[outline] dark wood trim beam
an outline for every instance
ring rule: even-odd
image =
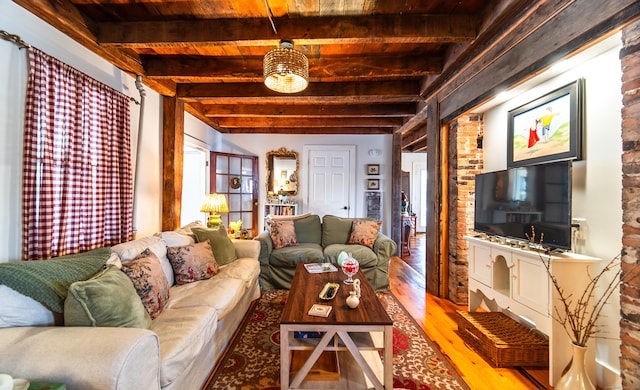
[[[427,152],[427,146],[428,146],[426,137],[408,146],[403,146],[403,151],[408,152],[414,153],[421,152]]]
[[[323,134],[328,135],[337,135],[346,134],[357,135],[390,134],[394,133],[393,129],[382,127],[328,127],[324,128],[318,127],[311,127],[309,128],[303,128],[302,131],[304,134],[313,135]],[[287,128],[277,127],[275,128],[259,128],[227,129],[225,132],[240,134],[250,133],[253,134],[301,134],[301,128],[299,127]]]
[[[162,231],[178,229],[180,225],[183,167],[184,143],[184,107],[182,102],[174,97],[163,97],[163,175],[162,214]]]
[[[277,103],[282,104],[291,104],[296,102],[310,104],[317,102],[348,103],[361,103],[368,102],[383,103],[414,102],[420,100],[419,93],[419,83],[414,80],[405,80],[401,81],[356,82],[340,83],[310,83],[306,90],[296,94],[284,95],[270,90],[261,83],[226,83],[221,84],[205,83],[177,84],[177,96],[187,102],[200,100],[204,103],[237,104]]]
[[[409,120],[401,127],[396,131],[403,135],[415,131],[419,128],[424,126],[429,118],[428,115],[428,107],[424,107]]]
[[[427,126],[425,122],[425,125],[415,129],[412,132],[403,134],[402,137],[402,143],[403,147],[411,146],[424,140],[426,143],[427,133]]]
[[[515,24],[506,28],[503,36],[496,40],[496,44],[489,47],[471,61],[457,73],[446,84],[438,83],[440,89],[426,93],[437,94],[441,103],[443,121],[450,120],[494,96],[499,92],[523,82],[532,74],[538,73],[562,58],[571,55],[596,39],[619,30],[627,23],[638,17],[638,5],[636,0],[614,0],[603,2],[596,0],[583,0],[579,2],[565,0],[558,2],[540,2],[539,6],[528,10],[526,16],[513,20]],[[526,61],[513,61],[514,58],[526,59]]]
[[[296,45],[335,44],[354,44],[384,41],[398,43],[442,43],[470,41],[475,38],[480,19],[479,15],[369,15],[364,16],[282,18],[275,18],[274,22],[278,27],[278,36],[294,40]],[[265,52],[271,46],[277,46],[279,38],[274,36],[269,18],[256,18],[254,19],[223,19],[134,22],[118,23],[100,23],[97,27],[97,36],[102,45],[136,48],[141,47],[220,45],[232,43],[252,45],[256,44],[265,46]]]
[[[229,133],[224,129],[220,129],[216,128],[217,124],[209,119],[210,118],[202,114],[201,110],[197,106],[193,107],[194,103],[190,103],[188,104],[184,104],[185,111],[198,119],[207,125],[222,133]]]
[[[402,177],[401,173],[402,167],[402,144],[401,135],[395,132],[392,139],[391,158],[391,166],[392,170],[391,185],[392,189],[391,194],[391,219],[392,223],[391,228],[391,237],[396,243],[400,243],[397,248],[397,252],[395,255],[399,256],[402,252],[401,244],[402,240],[402,222],[401,207]]]
[[[440,167],[441,153],[448,151],[440,151],[440,118],[438,108],[438,102],[435,100],[430,100],[426,108],[427,116],[432,119],[427,122],[427,137],[429,140],[427,147],[427,208],[426,213],[427,217],[426,226],[426,264],[425,268],[426,288],[427,292],[435,296],[442,297],[441,293],[446,287],[441,288],[440,284],[440,255],[441,203],[447,199],[442,192],[442,173],[447,171],[447,167]]]
[[[263,56],[243,58],[235,57],[214,57],[181,55],[177,56],[143,55],[141,57],[147,76],[157,79],[173,79],[178,82],[237,81],[240,77],[246,82],[263,82]],[[309,57],[309,72],[311,80],[350,78],[357,77],[362,80],[371,79],[406,77],[418,77],[433,74],[439,74],[442,70],[443,56],[426,55],[398,56],[375,56],[348,57],[340,56],[325,58]]]
[[[285,118],[267,117],[256,118],[212,117],[211,120],[219,126],[227,128],[282,127],[300,127],[304,128],[313,127],[379,127],[389,127],[393,130],[402,125],[403,118],[378,118],[366,117],[360,118],[350,117],[336,118],[330,117],[302,118],[289,117]]]
[[[296,117],[300,118],[307,117],[330,116],[336,118],[357,116],[358,117],[375,117],[379,118],[388,117],[412,117],[416,111],[416,103],[380,104],[331,104],[320,106],[313,104],[246,104],[242,105],[226,104],[213,104],[209,105],[200,103],[191,103],[203,112],[206,116],[219,116],[245,118],[267,116],[290,117]]]
[[[140,60],[134,52],[129,51],[125,53],[116,48],[104,47],[98,44],[94,32],[98,29],[96,25],[91,23],[89,18],[84,17],[70,1],[66,0],[51,1],[47,0],[14,0],[14,2],[51,25],[107,61],[133,76],[141,75],[145,84],[159,93],[165,95],[170,96],[175,93],[175,83],[169,80],[151,80],[144,77],[145,72]]]

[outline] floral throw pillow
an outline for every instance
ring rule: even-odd
[[[219,266],[213,254],[209,241],[206,241],[184,246],[170,247],[167,248],[167,256],[172,266],[175,276],[176,284],[184,284],[196,281],[210,278],[217,274],[219,270]]]
[[[294,222],[291,220],[282,220],[280,221],[272,221],[270,225],[270,235],[275,249],[282,248],[288,246],[297,246],[297,239],[294,226]]]
[[[350,237],[349,242],[351,244],[358,244],[369,247],[369,248],[373,248],[381,223],[381,221],[376,221],[359,219],[355,219],[352,224],[352,228]]]
[[[155,319],[162,311],[169,298],[169,285],[160,261],[153,251],[147,248],[135,258],[122,264],[122,270],[132,281],[137,293],[141,300],[151,319]]]

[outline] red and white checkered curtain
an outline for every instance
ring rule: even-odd
[[[97,81],[35,48],[29,48],[29,72],[26,101],[23,167],[23,260],[43,259],[81,252],[130,240],[132,236],[133,190],[130,151],[130,122],[129,97]]]

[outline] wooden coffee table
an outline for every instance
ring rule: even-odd
[[[354,277],[361,280],[361,294],[360,305],[354,309],[349,308],[345,301],[353,287],[342,282],[346,277],[342,271],[311,274],[304,268],[304,264],[298,264],[287,300],[283,310],[280,322],[281,356],[281,389],[298,388],[322,353],[326,351],[348,351],[375,389],[393,389],[392,343],[392,335],[393,323],[367,280],[360,270]],[[291,380],[291,372],[292,352],[296,350],[312,351],[306,361]],[[326,282],[340,283],[336,297],[329,301],[324,301],[318,297]],[[327,318],[311,316],[306,313],[316,303],[329,305],[333,307]],[[295,338],[294,332],[324,332],[322,338]],[[381,361],[379,351],[383,351],[383,358]]]

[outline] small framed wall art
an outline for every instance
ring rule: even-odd
[[[379,175],[380,171],[380,165],[378,164],[367,164],[366,171],[367,171],[367,175]]]
[[[379,190],[380,188],[380,180],[378,179],[367,179],[367,190]]]

